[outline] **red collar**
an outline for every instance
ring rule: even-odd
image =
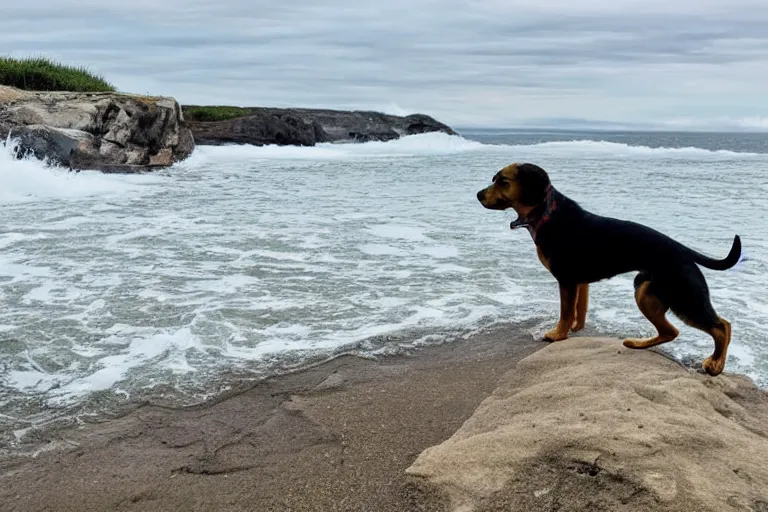
[[[546,187],[545,202],[545,209],[541,216],[535,222],[529,222],[527,218],[524,219],[519,217],[509,225],[511,229],[515,229],[519,227],[526,227],[530,233],[535,242],[537,233],[542,226],[551,219],[552,214],[557,208],[557,204],[554,195],[554,190],[551,184]]]
[[[545,200],[546,202],[546,207],[544,212],[537,222],[532,227],[534,235],[543,225],[551,219],[552,213],[556,210],[557,206],[556,201],[553,196],[553,189],[551,185],[547,185]]]

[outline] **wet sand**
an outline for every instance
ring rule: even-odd
[[[30,457],[0,460],[0,511],[52,511],[395,511],[424,510],[420,491],[410,486],[404,472],[422,451],[449,438],[495,388],[500,377],[523,358],[546,345],[515,328],[500,329],[449,344],[417,350],[408,355],[371,360],[346,355],[302,372],[274,378],[204,405],[181,409],[145,406],[116,419],[54,434],[61,448]]]

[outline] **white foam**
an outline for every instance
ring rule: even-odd
[[[176,375],[180,375],[192,373],[199,371],[199,370],[190,364],[187,359],[185,354],[179,353],[169,358],[164,362],[164,367]]]
[[[77,173],[58,167],[48,165],[43,161],[33,158],[16,159],[14,152],[15,141],[10,138],[0,144],[0,204],[11,204],[29,202],[47,199],[69,199],[96,196],[102,198],[119,197],[126,193],[145,192],[147,185],[163,182],[166,178],[158,176],[108,174],[86,171]]]
[[[7,384],[16,389],[21,390],[39,392],[46,392],[60,381],[59,375],[54,375],[38,370],[11,370],[7,376]]]
[[[13,282],[18,282],[30,279],[31,278],[48,277],[52,275],[51,269],[44,267],[39,267],[29,264],[16,263],[6,257],[0,256],[0,276],[12,277]]]
[[[152,333],[150,328],[139,329],[124,325],[117,325],[110,329],[113,338],[104,340],[105,344],[121,344],[124,338],[119,335],[129,330],[134,333],[130,344],[119,352],[97,359],[93,364],[100,368],[83,376],[73,378],[50,393],[54,396],[68,400],[96,391],[109,389],[123,379],[131,369],[143,366],[149,362],[162,357],[165,361],[157,363],[163,368],[168,360],[175,371],[192,371],[191,367],[181,362],[181,358],[186,350],[193,349],[203,350],[203,346],[200,339],[191,332],[189,328],[184,328],[171,332]],[[140,331],[145,331],[145,335],[140,335]]]
[[[53,282],[48,282],[29,291],[22,299],[25,304],[30,304],[36,301],[47,303],[68,302],[81,296],[83,293],[76,288],[59,285]]]
[[[140,238],[156,236],[162,234],[160,227],[154,228],[143,227],[124,233],[107,236],[104,241],[108,244],[117,244],[133,240]]]
[[[457,247],[450,245],[443,245],[441,246],[421,246],[416,248],[416,252],[438,259],[456,258],[461,253]]]
[[[247,256],[257,256],[274,260],[282,261],[301,262],[305,261],[305,257],[303,254],[292,252],[285,252],[265,250],[254,250],[247,253]]]
[[[365,244],[359,248],[361,252],[369,255],[376,256],[400,256],[405,254],[405,252],[395,247],[383,244]]]
[[[749,348],[738,342],[732,342],[728,348],[729,357],[734,357],[738,360],[740,365],[748,368],[753,367],[756,361],[756,357],[753,351]],[[752,373],[756,375],[756,372]]]
[[[214,163],[251,161],[255,159],[274,160],[352,160],[360,158],[380,158],[447,155],[473,152],[482,150],[527,155],[540,155],[548,157],[601,157],[653,159],[691,159],[722,160],[766,158],[765,154],[724,150],[711,150],[695,147],[654,147],[588,139],[565,141],[555,141],[521,145],[487,144],[440,132],[434,132],[408,136],[385,142],[374,141],[362,144],[350,143],[325,143],[310,147],[284,146],[269,145],[260,147],[247,145],[215,146],[202,146],[196,149],[191,158],[177,165],[192,168]]]
[[[5,249],[19,243],[32,240],[38,240],[47,238],[47,236],[43,234],[36,234],[32,235],[28,234],[12,232],[5,233],[0,233],[0,249]]]
[[[270,145],[261,147],[248,145],[202,146],[197,148],[191,158],[178,165],[189,168],[217,163],[259,159],[272,160],[341,160],[363,158],[377,158],[446,155],[478,150],[487,146],[484,144],[439,132],[407,136],[387,142],[374,141],[362,144],[356,143],[325,143],[307,147]]]
[[[419,227],[395,224],[383,224],[369,227],[368,231],[375,236],[386,238],[392,238],[419,242],[427,239],[424,233],[424,229]]]
[[[368,157],[379,156],[385,157],[398,156],[431,156],[461,153],[480,150],[487,147],[485,144],[440,132],[432,132],[404,137],[392,141],[382,142],[375,141],[363,144],[356,144],[346,145],[350,155],[356,155]],[[334,147],[330,145],[321,145],[325,148]]]
[[[439,265],[434,265],[434,272],[439,273],[457,273],[464,274],[471,273],[472,269],[463,266],[451,264],[443,264]]]
[[[396,103],[391,102],[376,110],[386,114],[402,117],[418,113],[413,109],[407,109],[402,107]]]
[[[385,308],[394,308],[409,304],[408,303],[408,300],[403,298],[393,297],[382,297],[382,298],[374,300],[373,303],[380,307]]]
[[[516,145],[507,147],[545,155],[549,157],[589,157],[593,156],[622,158],[665,159],[742,159],[767,158],[765,154],[746,152],[737,152],[726,150],[711,150],[695,147],[672,148],[668,147],[652,147],[597,140],[574,140],[570,141],[556,141],[546,142],[530,145]]]
[[[191,281],[187,282],[184,287],[184,291],[202,291],[225,294],[229,293],[233,293],[245,288],[249,288],[256,289],[259,283],[259,279],[251,276],[239,274],[225,276],[219,279],[210,279]],[[145,290],[142,295],[147,298],[154,298],[159,301],[169,300],[166,294],[149,290]]]
[[[309,335],[312,329],[307,326],[295,324],[279,324],[268,327],[263,332],[269,336],[280,337],[305,337]]]

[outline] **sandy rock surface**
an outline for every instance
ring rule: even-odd
[[[768,397],[744,377],[725,374],[714,378],[693,372],[653,351],[633,351],[610,339],[576,338],[553,344],[523,359],[501,379],[500,385],[450,439],[421,453],[407,473],[430,494],[448,498],[453,511],[614,510],[645,512],[653,510],[686,511],[768,511]]]

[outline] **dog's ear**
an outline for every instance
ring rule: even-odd
[[[536,206],[545,200],[548,186],[550,185],[550,180],[545,170],[536,165],[529,163],[517,164],[517,182],[519,183],[520,191],[519,201],[528,206]]]

